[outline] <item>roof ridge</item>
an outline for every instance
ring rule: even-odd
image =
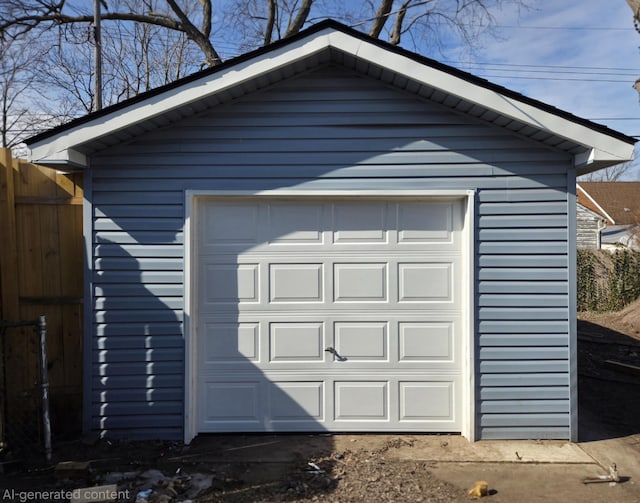
[[[216,66],[199,71],[165,85],[155,88],[123,101],[77,118],[26,139],[25,144],[30,145],[82,124],[179,87],[225,70],[243,62],[278,49],[327,29],[333,29],[363,41],[373,44],[386,50],[409,58],[416,62],[490,90],[588,128],[608,135],[629,144],[635,144],[636,139],[608,127],[577,116],[568,112],[477,76],[433,59],[372,37],[340,22],[329,18],[313,25],[288,38],[281,39],[272,43],[228,60]]]

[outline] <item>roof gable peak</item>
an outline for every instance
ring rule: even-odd
[[[500,127],[573,154],[578,167],[587,165],[591,171],[630,159],[634,139],[605,127],[580,118],[465,72],[371,37],[333,20],[325,20],[295,35],[184,78],[68,123],[28,139],[32,161],[47,164],[69,164],[86,165],[86,156],[94,150],[97,140],[103,146],[123,141],[207,107],[214,106],[310,69],[331,60],[445,106],[489,123],[498,122]]]

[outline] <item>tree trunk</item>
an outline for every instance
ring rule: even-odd
[[[298,13],[294,20],[290,23],[285,34],[285,38],[295,34],[299,32],[308,18],[312,4],[313,4],[313,0],[304,0],[301,6],[298,11]]]
[[[271,44],[273,31],[275,24],[276,19],[277,5],[276,0],[268,0],[268,15],[267,22],[265,30],[265,34],[263,42],[264,46]]]
[[[369,36],[376,38],[378,38],[384,26],[387,21],[393,5],[394,0],[382,0],[376,12],[374,21],[372,26],[369,32]]]
[[[397,45],[401,42],[402,28],[403,24],[406,14],[408,7],[412,0],[406,0],[402,5],[398,13],[397,14],[393,29],[390,40],[391,45]]]

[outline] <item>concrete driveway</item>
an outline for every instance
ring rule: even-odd
[[[265,471],[273,470],[275,466],[284,466],[302,458],[325,453],[364,452],[377,453],[388,463],[411,461],[422,461],[437,478],[465,490],[471,488],[476,480],[486,480],[491,492],[486,502],[551,502],[640,503],[640,434],[627,437],[580,443],[557,441],[482,441],[471,443],[462,437],[453,435],[335,435],[209,436],[196,439],[190,450],[190,455],[205,463],[214,464],[223,462],[246,463],[262,463]],[[583,484],[585,478],[606,475],[611,463],[616,463],[622,481],[614,485],[607,483]]]

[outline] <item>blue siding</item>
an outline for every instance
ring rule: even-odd
[[[347,189],[477,189],[476,252],[476,351],[477,432],[480,438],[568,438],[570,433],[570,322],[568,186],[572,157],[532,142],[344,70],[328,67],[247,97],[92,156],[92,281],[90,367],[92,373],[87,410],[90,426],[111,436],[182,438],[184,379],[183,290],[184,266],[184,190]]]

